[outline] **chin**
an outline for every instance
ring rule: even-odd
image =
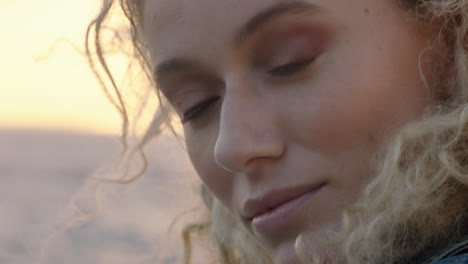
[[[279,247],[272,252],[274,264],[303,264],[299,259],[296,253],[296,252],[294,244],[296,244],[292,241]]]
[[[299,236],[295,241],[289,241],[278,247],[274,249],[271,253],[275,264],[310,264],[314,263],[313,260],[322,260],[318,263],[325,264],[333,262],[328,258],[331,257],[325,253],[330,249],[324,245],[315,243],[309,239],[305,240],[303,236]],[[303,249],[303,251],[299,253],[304,261],[305,262],[301,262],[301,261],[296,250],[296,246]]]

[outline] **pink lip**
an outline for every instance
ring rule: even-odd
[[[243,205],[242,212],[245,217],[252,221],[253,228],[260,233],[267,233],[289,222],[300,209],[326,184],[320,184],[313,187],[288,188],[269,192],[255,199],[250,199]]]

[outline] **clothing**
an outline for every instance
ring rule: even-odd
[[[456,243],[448,247],[434,257],[429,263],[432,264],[468,264],[468,236],[465,236],[465,237]]]
[[[468,264],[468,252],[467,254],[459,255],[460,256],[450,257],[436,262],[433,264]]]

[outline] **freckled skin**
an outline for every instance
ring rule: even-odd
[[[230,45],[239,28],[253,16],[279,0],[146,0],[144,8],[144,34],[154,66],[173,57],[190,58],[205,66],[203,72],[223,84],[198,90],[197,85],[183,83],[177,90],[192,89],[199,97],[215,94],[222,98],[198,117],[184,124],[185,137],[190,158],[201,179],[212,192],[246,227],[272,255],[276,263],[285,264],[299,263],[294,252],[294,242],[298,235],[305,232],[320,233],[329,226],[338,223],[343,208],[354,200],[362,187],[375,173],[375,160],[387,137],[403,125],[420,117],[431,100],[430,93],[421,80],[418,65],[420,55],[437,32],[424,29],[391,2],[386,0],[307,0],[322,9],[313,15],[282,18],[261,29],[259,34],[274,34],[281,25],[291,25],[291,31],[299,24],[321,29],[305,30],[302,34],[324,43],[312,65],[297,76],[280,79],[268,77],[268,70],[278,65],[262,65],[290,59],[295,56],[309,55],[307,48],[286,39],[266,53],[265,58],[257,58],[260,54],[251,50],[265,50],[272,46],[256,35],[237,46]],[[317,195],[294,217],[293,221],[273,232],[265,233],[256,232],[249,221],[242,217],[242,206],[246,200],[269,190],[295,186],[307,186],[319,182],[327,183]],[[311,242],[308,246],[313,254],[323,254],[323,248]],[[160,86],[164,93],[169,95],[176,88]],[[290,45],[293,52],[286,50],[277,51],[284,45]],[[428,51],[423,61],[430,62],[432,54]]]

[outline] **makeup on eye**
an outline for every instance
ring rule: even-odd
[[[211,106],[218,101],[221,97],[219,96],[214,96],[209,98],[208,98],[198,103],[182,114],[182,118],[181,121],[182,123],[186,123],[198,117]]]
[[[319,32],[303,25],[297,26],[293,24],[288,27],[284,26],[278,31],[272,30],[260,37],[256,43],[256,47],[254,53],[254,61],[258,68],[261,69],[273,78],[292,77],[305,71],[309,65],[313,64],[318,56],[321,54],[324,46],[324,37]]]
[[[307,59],[296,62],[293,62],[283,65],[274,68],[268,71],[269,74],[275,77],[288,77],[293,75],[298,74],[305,70],[308,66],[314,62],[316,58],[315,57]],[[222,97],[216,94],[215,96],[207,97],[199,101],[199,103],[195,103],[192,107],[189,107],[189,109],[182,113],[182,123],[186,123],[200,116],[206,110],[215,103]]]
[[[202,75],[198,74],[181,74],[168,79],[164,83],[160,83],[160,88],[173,106],[180,117],[182,123],[187,122],[197,117],[212,104],[216,101],[221,98],[220,93],[220,89],[222,85],[219,81],[212,77],[207,76],[206,74]]]
[[[289,76],[303,71],[304,70],[311,64],[315,61],[315,57],[313,58],[297,61],[298,62],[293,62],[275,67],[267,72],[269,73],[269,74],[276,77]]]
[[[248,59],[242,65],[242,71],[257,72],[263,73],[259,76],[266,81],[296,81],[308,77],[309,69],[320,55],[327,40],[324,28],[310,23],[286,21],[284,24],[272,23],[252,38],[252,44],[246,49],[239,49],[240,54],[245,53]],[[202,61],[195,63],[189,63],[190,67],[185,67],[180,71],[174,73],[165,78],[167,86],[163,90],[179,114],[182,123],[186,123],[200,117],[212,105],[221,98],[221,90],[224,85],[221,74],[214,72],[213,67],[206,67]]]

